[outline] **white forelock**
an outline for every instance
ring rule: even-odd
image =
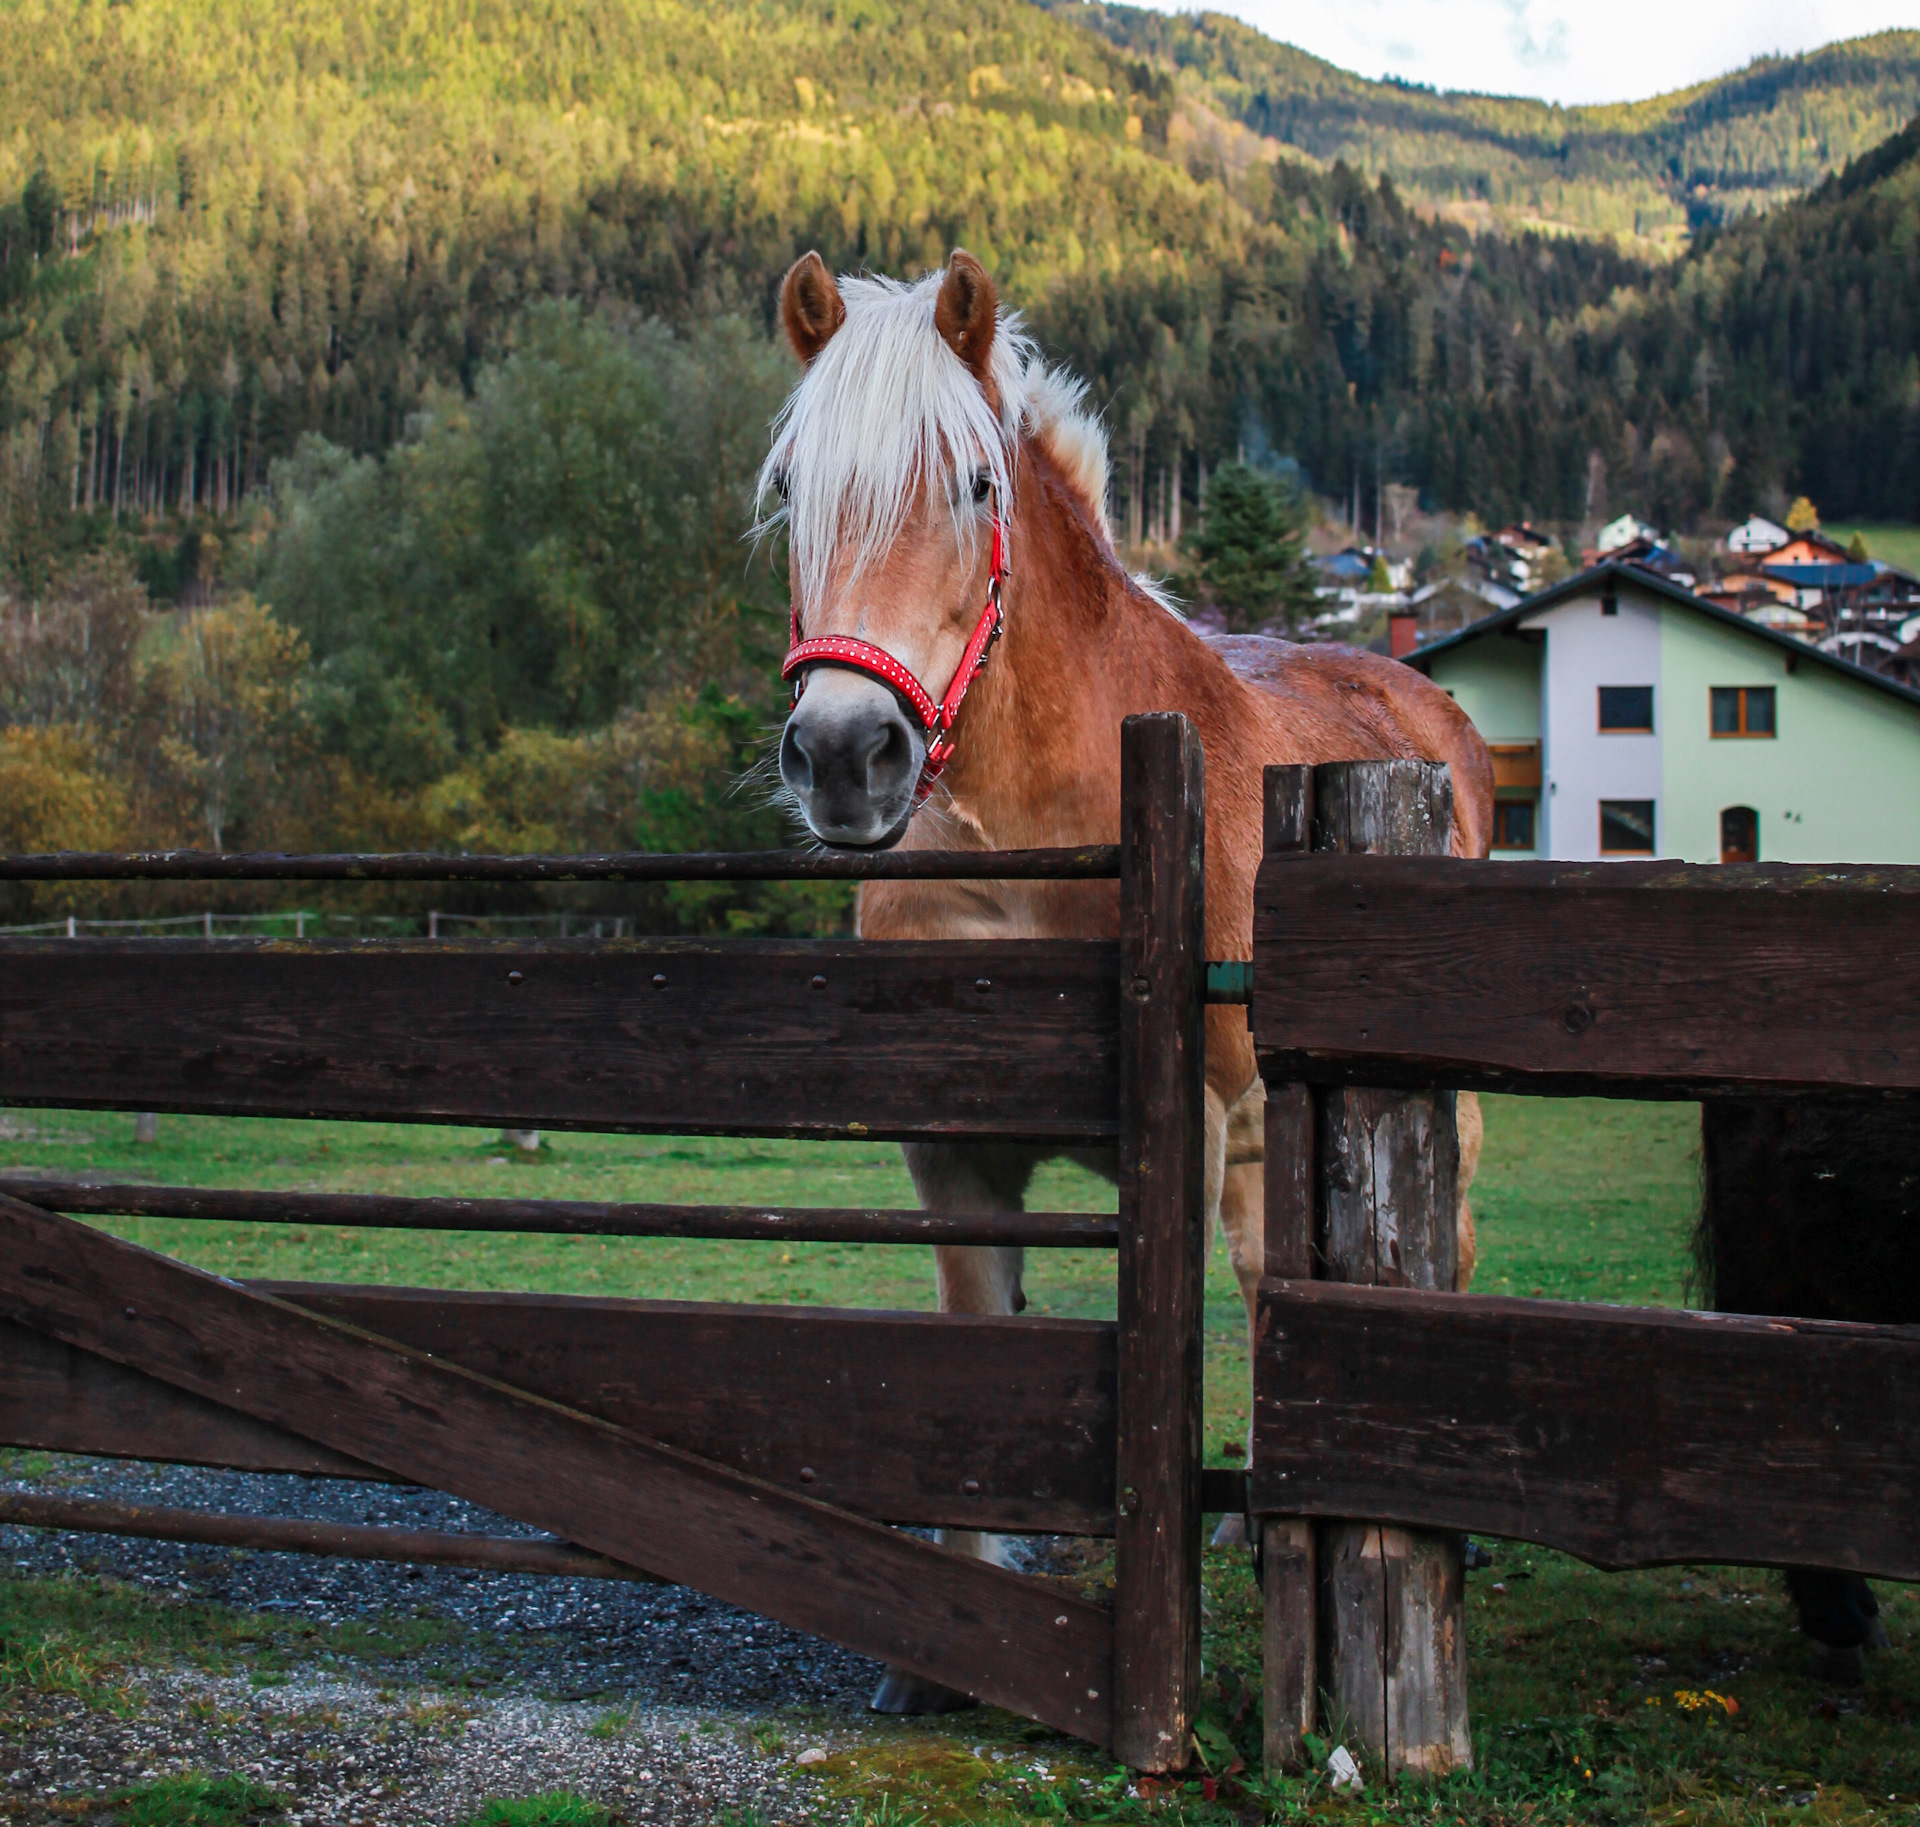
[[[1012,503],[1016,445],[1022,429],[1043,440],[1106,531],[1107,446],[1104,431],[1085,404],[1083,384],[1046,366],[1017,312],[999,313],[990,367],[1001,407],[997,416],[978,382],[935,329],[934,315],[944,269],[912,282],[847,276],[837,282],[847,311],[844,323],[816,356],[774,421],[772,446],[759,478],[763,502],[783,483],[785,502],[762,526],[788,525],[790,559],[804,605],[820,601],[836,561],[851,559],[856,575],[891,545],[922,478],[936,478],[965,540],[978,532],[966,485],[978,467],[987,469],[1000,502]]]

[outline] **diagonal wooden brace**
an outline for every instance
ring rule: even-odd
[[[1002,1705],[1100,1745],[1111,1744],[1112,1624],[1103,1608],[662,1444],[14,1200],[0,1195],[0,1314],[427,1487],[444,1490],[627,1563]]]

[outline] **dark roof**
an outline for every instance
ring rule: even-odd
[[[1610,575],[1791,654],[1920,706],[1920,690],[1903,684],[1698,597],[1656,573],[1637,566],[1608,561],[1589,568],[1404,656],[1404,662],[1424,672],[1429,660],[1487,634],[1498,632],[1558,603],[1588,591]]]

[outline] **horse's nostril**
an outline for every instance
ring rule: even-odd
[[[875,733],[869,745],[866,760],[866,774],[870,791],[881,793],[891,790],[899,775],[912,765],[911,747],[904,724],[897,719],[889,719]]]
[[[814,771],[803,734],[790,719],[781,738],[779,762],[781,776],[789,787],[798,792],[810,791],[814,783]]]

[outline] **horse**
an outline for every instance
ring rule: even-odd
[[[1693,1244],[1696,1289],[1719,1311],[1910,1325],[1920,1320],[1920,1118],[1911,1109],[1796,1096],[1791,1098],[1713,1098],[1702,1102],[1702,1198]],[[1888,1643],[1871,1587],[1857,1574],[1793,1567],[1785,1577],[1802,1632],[1813,1641],[1815,1677],[1843,1686],[1863,1679],[1863,1652]]]
[[[760,480],[765,528],[785,525],[793,638],[784,670],[797,692],[777,746],[781,791],[817,841],[832,848],[998,849],[1114,843],[1119,838],[1121,720],[1133,713],[1181,711],[1198,730],[1206,761],[1205,944],[1213,959],[1249,955],[1265,764],[1396,757],[1446,763],[1452,773],[1456,855],[1485,857],[1492,828],[1491,756],[1469,719],[1443,691],[1398,661],[1345,647],[1239,637],[1209,642],[1120,561],[1107,515],[1108,445],[1081,383],[1046,361],[979,261],[956,249],[945,267],[914,280],[833,276],[813,252],[786,273],[778,309],[803,373],[775,420]],[[858,896],[858,932],[874,939],[1117,938],[1120,900],[1113,883],[867,882]],[[1263,1093],[1243,1012],[1215,1006],[1206,1016],[1205,1169],[1208,1235],[1220,1224],[1250,1317],[1263,1262],[1261,1156]],[[1018,1211],[1045,1147],[916,1142],[904,1154],[923,1208]],[[1019,1248],[941,1246],[934,1254],[941,1311],[1009,1315],[1024,1307]],[[872,1700],[881,1712],[942,1711],[967,1699],[894,1670]],[[942,1538],[957,1551],[999,1559],[996,1538],[954,1531]],[[1471,1274],[1471,1217],[1462,1197],[1462,1262]],[[1478,1142],[1478,1110],[1462,1098],[1465,1141]],[[1111,1176],[1112,1153],[1089,1161]]]

